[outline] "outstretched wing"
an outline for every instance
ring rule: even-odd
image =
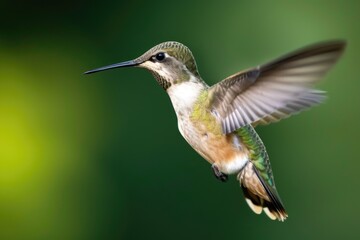
[[[290,54],[264,65],[259,66],[255,68],[235,74],[212,86],[209,90],[210,96],[212,96],[211,109],[214,114],[221,120],[223,132],[226,134],[234,131],[248,124],[266,124],[280,120],[322,102],[325,97],[324,92],[311,88],[334,64],[340,56],[346,44],[342,41],[333,41],[310,46]]]

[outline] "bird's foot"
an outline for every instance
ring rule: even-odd
[[[228,175],[225,174],[220,171],[218,167],[214,164],[213,163],[212,167],[215,177],[219,180],[223,182],[226,182],[228,179]]]

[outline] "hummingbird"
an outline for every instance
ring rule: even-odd
[[[264,64],[234,74],[215,84],[210,86],[201,78],[193,55],[189,48],[179,42],[171,41],[161,43],[153,47],[140,56],[132,60],[114,64],[88,71],[83,74],[89,74],[115,68],[132,67],[144,68],[151,72],[156,80],[169,96],[176,114],[180,133],[196,152],[209,162],[215,177],[224,182],[228,180],[228,175],[235,174],[241,186],[246,201],[250,208],[257,214],[264,212],[270,219],[284,221],[288,216],[277,190],[274,179],[269,159],[265,146],[254,128],[258,125],[263,125],[275,122],[319,104],[326,98],[325,92],[314,88],[314,86],[334,64],[340,57],[346,45],[346,41],[334,40],[308,46]]]

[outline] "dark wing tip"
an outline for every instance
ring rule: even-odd
[[[319,54],[323,53],[332,52],[337,52],[342,53],[346,47],[347,43],[345,40],[329,40],[331,41],[326,41],[322,42],[312,45],[309,46],[308,49],[309,52],[312,53],[312,51]],[[306,48],[305,49],[306,51]]]
[[[323,42],[323,44],[327,44],[332,45],[338,48],[339,49],[345,49],[346,45],[347,45],[347,41],[342,39],[338,39],[336,40],[332,40]],[[319,44],[321,44],[320,42]]]
[[[298,49],[295,53],[297,52],[300,53],[307,53],[307,52],[312,54],[313,55],[315,53],[321,54],[320,53],[328,52],[343,51],[345,48],[347,44],[346,40],[342,40],[338,39],[339,40],[332,40],[324,41],[309,45],[303,48]]]
[[[347,43],[345,40],[328,40],[330,41],[325,41],[306,46],[277,59],[261,66],[261,72],[264,73],[271,70],[276,68],[287,62],[295,61],[317,55],[332,53],[337,53],[336,58],[335,56],[335,61],[340,57],[346,47]]]

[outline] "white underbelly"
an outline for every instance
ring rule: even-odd
[[[234,174],[239,172],[244,168],[246,164],[249,160],[248,156],[243,154],[238,154],[240,155],[237,155],[232,159],[228,161],[222,163],[220,169],[223,173],[230,174]]]

